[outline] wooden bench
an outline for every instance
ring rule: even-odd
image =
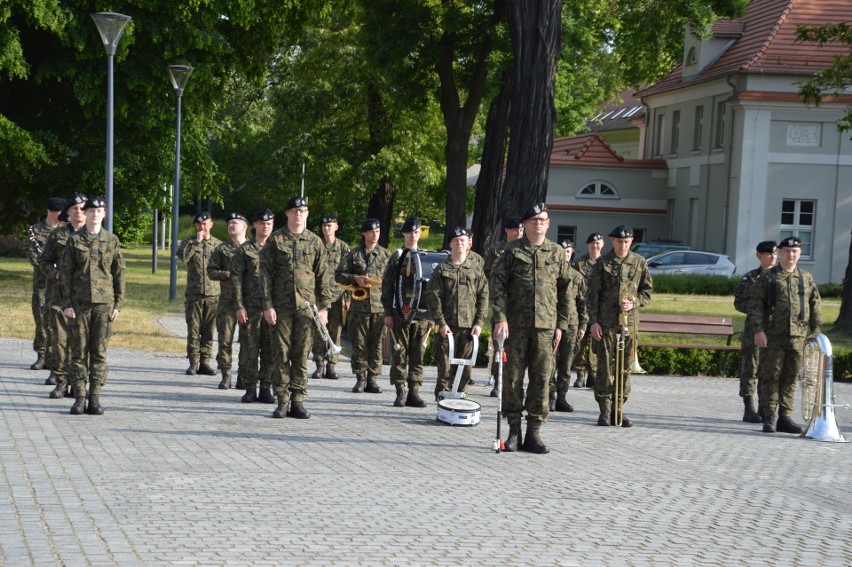
[[[639,336],[638,347],[652,347],[698,349],[725,351],[723,369],[727,369],[728,356],[730,351],[740,351],[740,346],[732,344],[735,335],[732,318],[728,317],[640,313],[638,326]],[[678,342],[661,342],[643,341],[641,336],[648,334],[664,334],[684,336],[699,336],[726,337],[726,344],[720,344],[691,342],[687,343],[682,339]]]

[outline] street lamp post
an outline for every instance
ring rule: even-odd
[[[179,187],[180,173],[181,113],[181,107],[182,95],[188,80],[194,69],[190,66],[182,65],[169,65],[168,70],[172,84],[177,96],[177,118],[175,167],[172,206],[172,220],[171,259],[169,301],[175,301],[177,290],[177,263],[178,223],[180,191]]]
[[[108,63],[107,125],[106,156],[106,195],[107,206],[106,229],[113,232],[113,148],[114,142],[113,119],[113,61],[117,46],[126,26],[132,17],[121,14],[108,12],[90,14],[96,25],[104,44],[107,55]]]

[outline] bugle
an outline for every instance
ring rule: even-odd
[[[319,315],[319,311],[316,305],[311,302],[309,305],[318,330],[323,340],[328,347],[326,355],[330,357],[339,354],[343,350],[341,346],[335,344],[330,335],[326,326],[321,319]]]

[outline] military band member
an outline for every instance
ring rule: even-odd
[[[87,199],[86,195],[78,194],[67,201],[65,209],[58,219],[65,220],[67,224],[52,231],[46,240],[43,252],[39,258],[39,267],[46,280],[46,298],[48,326],[45,360],[55,377],[55,387],[48,396],[54,399],[65,397],[68,381],[67,377],[70,361],[70,351],[68,337],[68,320],[60,310],[62,302],[59,278],[61,260],[69,237],[85,225],[86,217],[83,207]]]
[[[597,422],[599,426],[614,425],[612,412],[614,411],[613,384],[615,365],[617,337],[622,330],[619,320],[622,313],[626,313],[628,330],[632,324],[634,317],[639,317],[636,308],[644,306],[650,302],[653,285],[644,257],[629,250],[633,240],[633,229],[621,224],[609,233],[613,249],[601,257],[592,270],[588,292],[588,307],[590,322],[590,334],[596,342],[594,346],[597,354],[597,377],[594,384],[594,392],[601,411]],[[626,403],[630,393],[630,373],[625,371],[622,404]],[[635,286],[635,294],[631,297],[625,296],[625,285],[631,281]],[[632,336],[628,333],[624,345],[624,353],[632,352]],[[625,416],[622,421],[622,427],[632,427],[632,421]],[[625,366],[629,367],[630,360],[626,360]]]
[[[424,320],[412,320],[404,322],[397,311],[403,307],[396,304],[395,290],[399,284],[400,259],[405,248],[412,254],[416,254],[421,233],[421,220],[416,217],[410,217],[403,224],[401,231],[404,238],[404,248],[396,249],[388,260],[382,279],[381,297],[384,313],[384,325],[389,329],[391,362],[390,383],[396,389],[395,407],[425,407],[426,404],[419,395],[423,380],[423,358],[431,322]],[[425,289],[420,292],[425,300]],[[406,395],[406,384],[409,390]]]
[[[370,285],[365,278],[377,281],[383,277],[389,258],[389,251],[378,244],[380,233],[380,224],[377,219],[369,218],[364,221],[360,227],[363,240],[361,244],[351,250],[338,266],[335,272],[335,278],[337,282],[344,285],[355,286],[366,293],[366,298],[357,301],[353,292],[348,325],[348,331],[352,346],[351,366],[356,378],[356,382],[352,389],[352,393],[381,393],[382,390],[376,381],[382,370],[382,343],[384,335],[384,310],[381,300],[381,287]]]
[[[571,370],[578,342],[584,337],[586,328],[588,324],[588,314],[586,304],[586,294],[587,290],[585,279],[577,270],[571,269],[569,273],[568,296],[568,311],[569,315],[567,329],[563,333],[556,355],[556,363],[553,376],[550,384],[550,411],[573,412],[573,407],[566,399],[567,393],[570,388]],[[564,250],[566,261],[570,266],[573,250],[573,244],[571,240],[563,240],[560,244]]]
[[[744,410],[742,421],[752,423],[760,423],[764,420],[755,408],[754,397],[759,391],[757,384],[759,357],[760,350],[754,344],[753,322],[749,314],[749,305],[760,279],[777,262],[777,245],[775,241],[763,241],[756,246],[756,255],[760,263],[759,267],[746,273],[737,285],[734,294],[734,305],[737,310],[746,314],[744,328],[740,336],[741,346],[741,362],[739,395],[743,398]]]
[[[430,317],[438,327],[436,355],[437,375],[436,398],[440,391],[452,389],[455,370],[449,366],[446,336],[452,334],[456,358],[470,358],[473,350],[472,336],[479,336],[483,327],[488,307],[488,284],[481,266],[469,256],[468,232],[463,227],[456,227],[450,236],[451,254],[444,262],[437,266],[431,275],[426,296]],[[465,365],[458,391],[467,391],[471,370],[470,366]]]
[[[193,219],[197,234],[182,241],[177,251],[177,257],[187,265],[187,278],[185,308],[188,334],[187,339],[187,356],[189,360],[189,366],[186,371],[187,375],[203,374],[213,376],[217,371],[210,367],[208,362],[212,354],[216,318],[215,314],[218,306],[220,290],[219,282],[210,278],[207,271],[211,256],[222,241],[210,234],[213,222],[208,212],[200,212]]]
[[[206,270],[210,279],[219,281],[220,291],[216,314],[216,322],[218,342],[217,365],[222,374],[222,378],[218,386],[219,389],[230,389],[232,374],[232,357],[234,333],[237,324],[236,315],[236,307],[232,291],[230,263],[237,250],[246,240],[247,221],[244,216],[238,213],[230,213],[227,218],[227,224],[229,240],[220,244],[213,252]],[[243,326],[240,325],[240,337],[243,337]]]
[[[33,269],[32,300],[31,304],[35,327],[33,348],[37,354],[37,360],[29,367],[33,370],[42,370],[45,366],[46,338],[46,324],[47,318],[45,302],[46,279],[38,265],[38,260],[48,235],[59,225],[58,217],[64,208],[65,199],[57,197],[50,197],[47,203],[47,214],[45,219],[29,227],[27,233],[28,237],[24,244],[25,253]],[[51,376],[45,384],[55,385],[55,376]]]
[[[568,323],[568,289],[570,267],[560,246],[546,238],[549,221],[546,205],[540,203],[528,208],[523,215],[524,236],[510,243],[492,268],[491,287],[491,301],[494,336],[506,336],[507,363],[504,370],[502,411],[509,423],[509,434],[505,443],[506,451],[524,450],[535,453],[548,453],[548,449],[541,439],[539,430],[549,414],[549,383],[553,370],[554,354]],[[527,429],[522,443],[521,418],[526,409]],[[530,377],[525,399],[523,384],[525,371]]]
[[[285,207],[286,225],[272,234],[260,251],[261,284],[265,321],[273,326],[272,339],[275,364],[273,374],[278,402],[272,417],[279,418],[288,417],[307,420],[310,415],[303,405],[308,387],[307,373],[308,359],[312,346],[316,324],[310,305],[316,305],[322,323],[327,325],[327,312],[332,300],[331,277],[322,240],[315,234],[306,228],[309,211],[307,201],[301,197],[292,197]]]
[[[327,214],[322,217],[322,239],[325,247],[327,260],[332,274],[349,251],[349,246],[343,241],[337,238],[336,233],[338,229],[338,217],[333,214]],[[344,291],[337,282],[332,279],[331,283],[333,299],[328,315],[328,333],[333,343],[339,345],[343,328],[344,312],[348,310],[350,298],[349,293]],[[328,346],[317,330],[314,340],[313,349],[314,360],[317,366],[313,378],[339,379],[335,369],[338,360],[338,354],[328,354]]]
[[[107,380],[108,369],[106,354],[111,325],[116,321],[125,302],[125,263],[121,252],[119,239],[101,226],[105,213],[105,200],[101,197],[89,197],[83,206],[86,218],[84,227],[69,237],[62,257],[59,277],[63,310],[70,323],[71,363],[69,377],[75,401],[69,413],[76,415],[87,413],[91,415],[102,415],[104,411],[100,403],[100,393]],[[87,379],[89,384],[88,401],[86,406],[86,385]]]
[[[253,237],[242,244],[235,253],[230,264],[231,282],[236,319],[240,327],[240,352],[238,373],[239,381],[246,392],[240,400],[244,403],[275,403],[272,387],[274,366],[272,343],[272,328],[263,318],[263,300],[260,275],[260,251],[272,233],[274,224],[274,213],[268,209],[261,209],[252,218],[252,227]],[[258,382],[260,386],[260,395],[258,395]]]
[[[779,264],[769,270],[759,280],[748,311],[753,323],[755,345],[761,349],[758,383],[760,404],[764,418],[763,431],[768,433],[779,432],[800,434],[804,431],[792,418],[796,381],[802,367],[804,342],[809,335],[819,333],[822,322],[820,295],[812,275],[797,266],[801,253],[802,240],[791,235],[778,243]]]
[[[573,387],[580,388],[593,388],[597,369],[597,357],[592,346],[590,333],[586,333],[581,340],[575,357],[574,366],[577,376]],[[588,287],[590,275],[594,266],[601,256],[604,242],[602,234],[595,232],[589,235],[586,242],[588,252],[571,264],[583,276]]]

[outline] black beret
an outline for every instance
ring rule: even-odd
[[[787,247],[797,248],[801,248],[802,243],[801,239],[795,236],[790,236],[780,241],[778,245],[779,249]]]
[[[634,236],[633,230],[631,227],[624,225],[619,225],[610,232],[609,235],[610,237],[621,238],[628,238]]]
[[[601,240],[603,239],[603,235],[599,233],[595,232],[596,233],[591,233],[588,237],[586,241],[586,244]]]
[[[506,217],[503,221],[503,229],[505,230],[522,228],[522,222],[520,217]]]
[[[106,203],[104,198],[100,196],[95,196],[93,197],[89,197],[85,202],[83,208],[85,210],[92,208],[102,208],[106,206]]]
[[[58,217],[58,221],[63,222],[69,222],[70,220],[69,216],[68,215],[67,210],[62,210],[59,215]]]
[[[296,196],[292,198],[286,203],[285,207],[285,211],[295,208],[307,207],[308,205],[306,198]]]
[[[332,213],[328,213],[324,215],[323,215],[321,220],[322,224],[324,224],[334,222],[338,222],[338,218],[336,214]]]
[[[777,249],[777,245],[775,241],[761,241],[756,247],[756,251],[759,253],[774,253]]]
[[[87,196],[83,194],[77,194],[65,201],[64,210],[66,211],[70,208],[76,205],[85,204],[86,200],[87,200]]]
[[[573,242],[569,239],[565,239],[560,242],[561,245],[564,249],[573,248]]]
[[[196,214],[193,220],[193,223],[201,223],[207,220],[208,220],[212,219],[209,213],[205,211],[203,211]]]
[[[361,226],[360,231],[361,232],[371,231],[380,228],[380,223],[378,219],[373,218],[369,218],[364,220]]]
[[[455,238],[465,236],[469,236],[472,234],[463,227],[457,226],[450,233],[448,242],[453,240]]]
[[[247,224],[247,220],[244,216],[239,213],[235,212],[231,212],[226,218],[226,223],[230,223],[232,221],[237,220]]]
[[[407,232],[411,232],[421,227],[421,222],[419,218],[413,216],[406,219],[402,226],[401,232],[405,233]]]
[[[524,213],[522,217],[522,221],[525,221],[530,218],[546,211],[547,211],[547,207],[545,203],[536,203],[527,208]]]
[[[47,202],[47,209],[55,212],[64,210],[66,200],[60,197],[50,197]]]
[[[256,212],[251,218],[251,222],[260,221],[268,221],[274,219],[274,214],[269,208],[265,208]]]

